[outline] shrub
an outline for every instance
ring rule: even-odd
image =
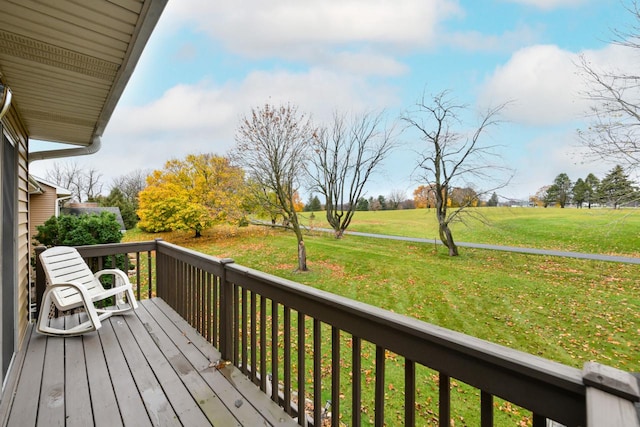
[[[66,215],[54,216],[50,218],[42,225],[37,227],[38,232],[34,237],[39,243],[45,246],[74,246],[91,245],[107,243],[120,243],[122,236],[120,225],[117,221],[115,214],[108,212],[101,212],[100,214]],[[128,270],[127,261],[125,255],[116,255],[115,266],[124,271]],[[113,265],[112,257],[105,257],[102,261],[105,266]],[[105,277],[105,281],[109,282],[111,278]]]
[[[68,215],[54,216],[50,218],[42,225],[37,227],[38,233],[34,236],[37,241],[46,246],[74,246],[89,245],[107,243],[119,243],[122,238],[122,234],[120,230],[120,226],[114,214],[109,212],[103,212],[99,214]]]

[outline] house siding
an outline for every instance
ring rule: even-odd
[[[18,306],[17,311],[18,318],[17,331],[17,348],[21,347],[29,320],[29,293],[31,277],[30,270],[30,241],[29,224],[28,165],[28,139],[23,135],[18,141],[18,171],[19,175],[18,184],[18,283],[17,302]]]
[[[22,344],[29,320],[29,308],[30,264],[29,219],[28,174],[28,143],[27,134],[18,117],[13,106],[3,119],[2,127],[16,145],[18,159],[17,170],[17,184],[16,195],[17,199],[16,214],[16,242],[17,250],[16,259],[17,263],[16,270],[17,282],[15,286],[15,330],[14,339],[16,352]]]
[[[39,183],[40,187],[45,191],[41,194],[32,194],[29,196],[30,234],[33,238],[37,233],[37,226],[42,225],[50,218],[55,215],[55,209],[57,197],[56,189],[43,183]],[[36,240],[32,240],[32,244],[38,244]]]

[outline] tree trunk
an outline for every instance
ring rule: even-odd
[[[306,252],[306,248],[303,240],[299,240],[298,243],[298,271],[308,271],[307,262]]]
[[[439,223],[439,232],[440,238],[443,244],[447,247],[449,252],[449,256],[457,256],[459,255],[457,246],[454,242],[451,231],[446,223]]]

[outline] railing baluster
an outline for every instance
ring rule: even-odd
[[[140,261],[141,261],[140,252],[136,252],[135,254],[136,266],[135,270],[136,280],[136,297],[139,301],[141,298],[141,274],[140,270],[141,266]],[[151,284],[148,285],[151,286]],[[128,264],[128,259],[127,262]]]
[[[320,426],[321,424],[322,405],[321,400],[322,394],[321,385],[322,363],[321,334],[321,324],[320,320],[313,318],[313,363],[314,361],[313,376],[314,391],[313,396],[313,412],[314,426]]]
[[[415,362],[409,359],[405,359],[405,427],[411,427],[415,426],[415,392],[416,388],[415,369]]]
[[[220,314],[219,305],[221,289],[221,278],[217,276],[214,276],[212,286],[213,286],[212,291],[212,339],[211,341],[219,350],[220,346],[220,331],[219,324],[220,326],[219,312]]]
[[[278,393],[279,389],[278,385],[279,381],[279,372],[278,365],[279,361],[278,352],[278,333],[279,329],[278,320],[278,305],[276,301],[272,299],[271,304],[271,314],[272,318],[271,327],[271,378],[272,393],[271,398],[275,403],[279,403]]]
[[[352,412],[353,426],[361,426],[361,411],[362,393],[361,374],[362,370],[361,361],[361,338],[352,335]]]
[[[378,427],[384,427],[384,406],[385,384],[385,349],[380,346],[376,346],[376,353],[375,366],[376,370],[375,387],[375,425]]]
[[[240,359],[239,358],[240,334],[241,330],[240,319],[241,312],[240,303],[240,290],[238,284],[233,284],[233,324],[232,333],[233,353],[233,357],[232,361],[234,365],[238,364]]]
[[[151,251],[148,251],[147,254],[148,279],[148,298],[152,298],[153,293],[152,292],[152,283],[153,285],[152,278],[152,255]],[[156,250],[156,258],[158,254]]]
[[[267,351],[266,338],[266,301],[265,297],[261,296],[260,299],[260,387],[262,391],[266,393],[267,389],[266,384],[267,379],[266,370],[266,355]]]
[[[297,334],[298,352],[298,398],[297,406],[298,414],[298,424],[302,426],[306,425],[306,389],[306,374],[305,370],[306,362],[305,336],[306,332],[305,316],[302,312],[298,312],[298,329]]]
[[[539,415],[534,413],[532,417],[532,427],[546,427],[547,423],[547,418],[544,416]]]
[[[449,427],[450,423],[450,377],[440,372],[439,375],[439,427]]]
[[[233,361],[234,355],[234,312],[236,309],[234,303],[234,285],[228,282],[226,276],[226,264],[234,262],[229,259],[222,259],[223,268],[220,279],[220,299],[219,303],[220,317],[219,323],[220,329],[219,340],[220,342],[219,347],[223,360]]]
[[[241,343],[241,352],[242,356],[241,367],[242,372],[246,375],[248,372],[248,353],[247,336],[248,330],[247,295],[247,290],[243,286],[242,291],[242,302],[241,300],[242,313],[241,317],[242,319],[241,324],[242,329],[241,334],[242,334]]]
[[[182,276],[182,280],[180,284],[181,288],[182,299],[183,309],[184,313],[183,316],[191,326],[193,323],[190,314],[190,300],[191,278],[190,276],[191,268],[185,261],[182,264],[183,271]]]
[[[198,268],[197,273],[197,311],[196,309],[198,329],[203,336],[205,328],[203,319],[204,319],[205,308],[204,305],[204,297],[205,293],[204,286],[204,271]]]
[[[186,319],[183,307],[182,285],[184,285],[183,268],[183,263],[176,260],[176,282],[170,285],[175,289],[176,295],[176,305],[177,309],[176,310],[182,317]]]
[[[195,281],[194,266],[186,265],[185,271],[186,275],[187,285],[185,289],[185,307],[189,324],[193,327],[195,327],[194,305],[195,287]]]
[[[170,274],[168,265],[168,261],[167,257],[163,254],[156,252],[156,265],[158,270],[157,273],[156,296],[163,298],[167,302],[169,303],[170,299],[168,295],[167,290],[166,284],[169,278]],[[147,293],[150,299],[151,297],[151,290],[152,285],[149,281]]]
[[[284,337],[283,335],[284,343],[283,349],[284,355],[284,363],[283,367],[284,371],[284,399],[285,411],[290,415],[292,414],[291,401],[291,363],[292,365],[291,356],[291,309],[285,305],[284,310]]]
[[[189,280],[189,284],[187,296],[188,308],[191,326],[196,329],[198,328],[197,323],[197,270],[194,266],[189,266],[188,271]]]
[[[256,326],[257,315],[256,311],[257,305],[256,300],[257,296],[255,292],[251,292],[251,358],[251,381],[256,385],[256,372],[258,368],[257,357],[257,324]]]
[[[332,327],[332,357],[331,376],[332,380],[331,401],[331,411],[332,415],[331,422],[332,427],[339,427],[340,399],[340,331],[337,327]]]
[[[481,427],[493,427],[493,396],[489,393],[481,390]]]
[[[212,342],[211,320],[212,312],[211,308],[212,294],[212,282],[213,278],[211,273],[205,273],[205,287],[204,310],[204,323],[205,337],[207,341]]]
[[[198,329],[198,315],[199,317],[198,308],[198,270],[195,266],[191,266],[190,271],[190,279],[191,285],[190,287],[189,306],[191,313],[192,322],[192,326],[196,329]]]

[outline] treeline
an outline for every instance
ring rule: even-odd
[[[562,173],[557,176],[552,184],[541,187],[530,199],[531,204],[542,207],[557,206],[562,208],[571,205],[581,208],[585,206],[590,209],[593,205],[611,207],[615,209],[624,206],[638,206],[640,199],[640,191],[636,183],[632,181],[621,166],[617,165],[601,179],[590,173],[584,179],[578,178],[574,183],[566,173]]]
[[[372,211],[387,210],[410,209],[416,209],[416,205],[415,200],[406,198],[406,194],[405,193],[391,194],[387,196],[379,195],[376,197],[368,197],[370,198],[360,197],[355,206],[355,211]],[[304,212],[310,212],[324,210],[325,207],[317,196],[312,194],[307,202],[304,206]],[[345,204],[337,207],[341,209],[345,210],[349,209],[349,205]]]
[[[360,197],[357,201],[355,208],[356,211],[370,211],[427,208],[434,208],[436,204],[435,190],[434,186],[426,185],[421,185],[413,191],[413,198],[406,198],[406,193],[402,190],[393,190],[388,196],[380,195],[376,197]],[[494,192],[488,200],[483,200],[474,189],[468,187],[464,188],[456,187],[449,191],[447,199],[448,207],[495,207],[499,205],[499,196]],[[313,212],[323,210],[325,207],[318,196],[311,194],[304,206],[304,212]],[[341,209],[348,209],[349,205],[340,206]]]

